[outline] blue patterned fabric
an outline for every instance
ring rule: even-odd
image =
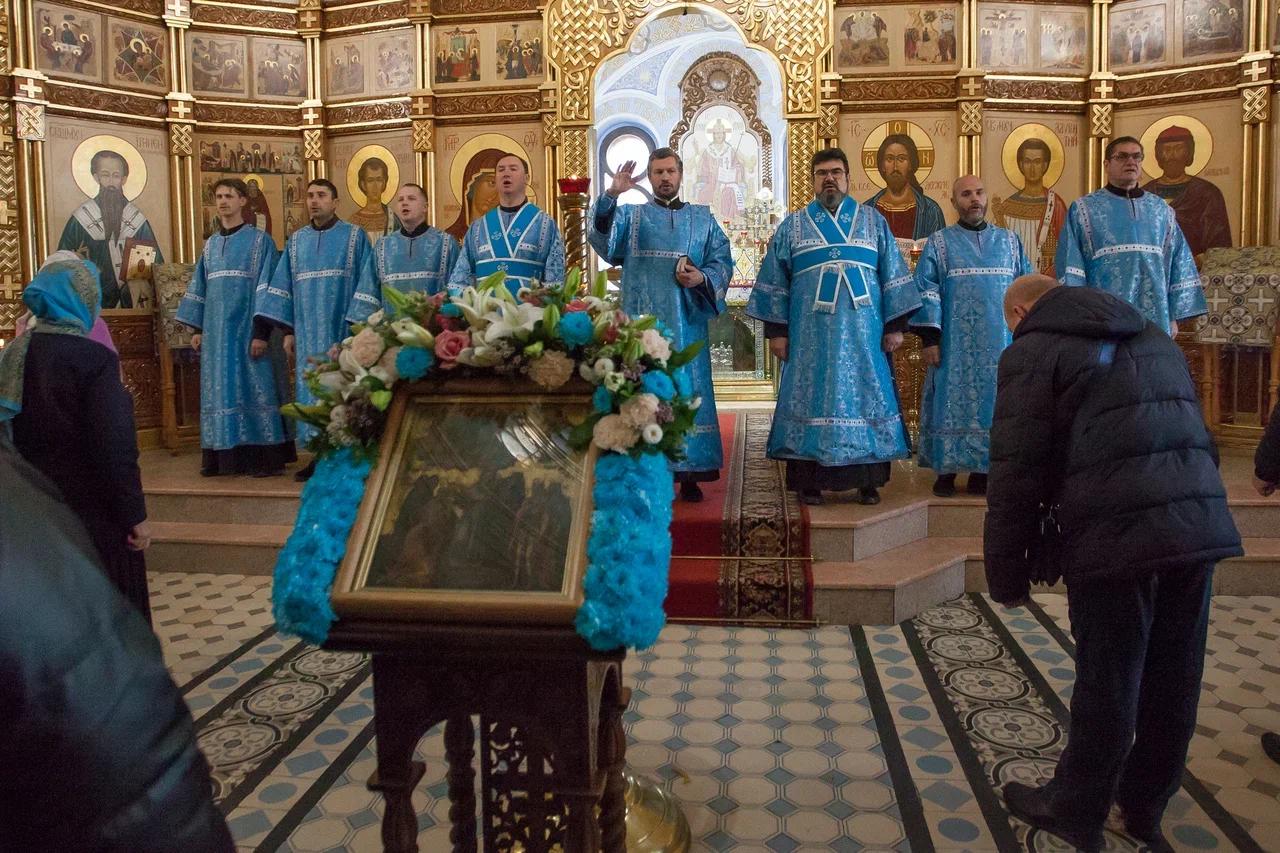
[[[1056,252],[1055,268],[1062,285],[1099,287],[1136,307],[1148,319],[1167,331],[1172,321],[1207,314],[1207,306],[1191,250],[1177,222],[1174,211],[1162,198],[1147,192],[1136,198],[1125,198],[1102,188],[1071,203]]]
[[[986,472],[989,466],[989,438],[994,409],[997,371],[1000,355],[1012,339],[1003,317],[1003,296],[1015,278],[1035,271],[1018,236],[1008,229],[992,226],[976,232],[955,224],[931,236],[916,268],[916,279],[924,305],[911,321],[912,327],[930,327],[941,331],[941,365],[927,369],[917,458],[921,466],[941,473]]]
[[[363,230],[346,222],[339,221],[320,231],[309,225],[298,230],[290,238],[272,276],[259,282],[254,313],[293,328],[296,339],[296,399],[299,404],[309,405],[315,401],[303,375],[311,357],[324,355],[332,345],[348,336],[350,323],[362,321],[382,306],[377,294],[371,247]],[[304,445],[316,429],[299,420],[297,434],[298,445]]]
[[[506,284],[513,295],[535,279],[547,285],[563,283],[565,273],[564,245],[554,219],[529,202],[513,213],[496,208],[470,225],[464,238],[460,254],[448,279],[448,292],[457,293],[477,280],[501,269],[507,272]]]
[[[826,312],[818,299],[823,267],[814,265],[798,273],[792,259],[827,242],[808,208],[789,215],[774,233],[746,310],[749,315],[766,322],[787,324],[790,356],[784,364],[768,449],[771,458],[815,461],[824,466],[876,463],[908,456],[908,447],[888,359],[881,346],[885,323],[919,309],[920,295],[883,216],[871,206],[855,203],[847,243],[874,252],[874,265],[838,259],[846,276],[858,276],[872,297],[868,306],[855,308],[850,289],[839,289],[833,311]]]
[[[280,254],[271,238],[259,229],[246,225],[227,237],[219,233],[209,237],[194,270],[192,280],[178,308],[176,320],[201,331],[201,447],[221,451],[244,445],[276,445],[286,440],[272,364],[270,357],[251,358],[249,351],[253,325],[255,292],[260,281],[271,278]]]
[[[633,317],[651,313],[671,328],[674,350],[682,349],[697,341],[707,341],[707,323],[721,311],[733,269],[730,243],[707,206],[686,204],[673,211],[653,203],[618,206],[612,197],[603,193],[589,214],[588,240],[602,258],[623,268],[621,284],[622,308]],[[715,403],[709,347],[705,347],[689,365],[694,391],[702,399],[693,430],[686,439],[685,459],[671,466],[677,472],[719,471],[724,461]],[[675,279],[675,264],[684,255],[707,277],[704,286],[685,289]],[[613,212],[608,235],[596,229],[597,219]]]
[[[374,264],[377,282],[377,294],[380,295],[384,286],[390,286],[403,293],[418,291],[433,295],[445,289],[450,272],[459,254],[459,245],[450,234],[430,226],[424,233],[414,237],[407,236],[402,229],[379,238],[374,248]]]

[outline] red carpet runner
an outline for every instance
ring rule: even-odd
[[[676,500],[672,528],[673,546],[669,593],[665,606],[669,618],[736,621],[801,622],[812,618],[812,583],[808,515],[793,493],[786,491],[783,466],[765,457],[771,413],[740,412],[719,414],[725,464],[718,481],[702,484],[706,500],[698,504]]]

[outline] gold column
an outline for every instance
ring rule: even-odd
[[[16,150],[16,181],[17,209],[27,213],[20,220],[22,274],[28,280],[48,253],[47,218],[43,148],[46,128],[45,113],[47,102],[44,98],[45,75],[28,68],[16,67],[12,70],[17,143]]]
[[[559,179],[557,185],[558,193],[558,204],[561,215],[561,227],[564,240],[566,257],[566,271],[575,267],[581,270],[584,284],[587,280],[587,267],[589,258],[586,227],[586,215],[590,202],[590,177],[568,177]]]
[[[1243,125],[1242,166],[1241,246],[1264,245],[1270,232],[1271,181],[1270,114],[1272,80],[1270,51],[1261,50],[1248,53],[1239,60],[1241,111]]]
[[[837,147],[839,143],[840,91],[841,74],[826,71],[821,76],[819,84],[819,110],[817,130],[820,148]],[[808,174],[808,163],[806,169],[804,174]]]
[[[27,223],[27,217],[18,216],[20,209],[18,156],[23,143],[17,137],[15,123],[15,103],[0,99],[0,338],[8,338],[23,307],[19,297],[25,281],[23,274],[23,241],[22,229]],[[22,28],[9,15],[4,6],[0,4],[0,73],[9,74],[15,60],[23,55],[19,42]]]
[[[977,0],[963,0],[960,11],[961,17],[960,37],[958,42],[960,67],[956,82],[957,116],[958,133],[957,137],[958,175],[981,175],[981,144],[985,90],[985,70],[976,67],[977,57],[978,17]]]
[[[809,179],[812,156],[817,152],[819,144],[819,128],[817,119],[788,117],[787,122],[789,161],[788,184],[788,209],[793,210],[800,210],[812,200],[812,185]]]
[[[557,167],[559,160],[558,155],[561,145],[557,107],[557,84],[549,80],[540,86],[541,101],[540,112],[543,129],[543,151],[546,180],[549,196],[551,188],[557,186],[560,175]],[[584,174],[579,177],[589,176]]]
[[[173,223],[174,260],[179,263],[192,263],[196,260],[199,237],[199,188],[197,184],[193,156],[195,118],[194,113],[194,100],[188,92],[185,41],[186,32],[192,24],[190,5],[186,0],[170,0],[165,7],[164,21],[166,25],[170,52],[170,91],[167,96],[170,166],[171,219]]]
[[[299,0],[297,18],[299,36],[303,38],[307,56],[307,98],[301,103],[302,115],[303,151],[308,181],[327,177],[325,154],[324,105],[321,99],[321,84],[322,62],[320,37],[323,31],[323,12],[321,0]]]
[[[1101,187],[1104,182],[1104,157],[1106,144],[1113,133],[1116,76],[1109,70],[1109,8],[1112,0],[1092,0],[1092,34],[1091,45],[1092,69],[1090,74],[1088,99],[1089,133],[1087,149],[1086,192],[1090,192]]]
[[[434,139],[435,132],[434,95],[428,90],[416,90],[411,95],[412,144],[415,155],[415,166],[418,183],[427,190],[429,202],[427,214],[427,222],[433,225],[436,221],[435,210],[437,198]]]

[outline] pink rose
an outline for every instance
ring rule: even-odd
[[[448,297],[448,293],[445,291],[441,291],[429,297],[429,303],[438,308],[443,306]]]
[[[459,318],[447,317],[440,314],[435,314],[434,321],[441,331],[445,332],[452,331],[457,332],[463,330],[464,326],[463,318]]]
[[[437,357],[441,362],[440,367],[446,370],[457,367],[457,356],[471,344],[470,334],[465,331],[446,330],[435,336],[434,345],[434,350]]]
[[[585,301],[580,299],[575,299],[565,305],[564,312],[565,314],[587,311],[589,307]]]
[[[619,336],[619,326],[611,324],[604,330],[603,339],[605,343],[610,344],[616,342]]]

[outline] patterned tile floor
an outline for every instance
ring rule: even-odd
[[[1010,779],[1037,782],[1050,774],[1062,745],[1074,670],[1064,598],[1045,594],[1031,608],[1006,610],[979,596],[962,597],[894,627],[779,630],[670,625],[653,648],[626,661],[635,699],[626,716],[630,767],[670,785],[690,821],[697,850],[769,851],[820,850],[1068,850],[1060,841],[1008,818],[997,792]],[[153,574],[153,609],[167,660],[196,717],[202,747],[213,765],[215,791],[242,851],[380,851],[381,799],[364,788],[373,766],[372,689],[365,657],[319,650],[275,633],[270,621],[269,580],[231,575]],[[1165,831],[1179,850],[1280,850],[1280,767],[1263,756],[1257,738],[1266,729],[1280,730],[1280,598],[1216,598],[1199,722],[1184,786],[1166,814]],[[419,746],[428,771],[416,794],[422,851],[449,850],[442,742],[437,732]],[[1108,832],[1108,850],[1136,850],[1131,838]]]

